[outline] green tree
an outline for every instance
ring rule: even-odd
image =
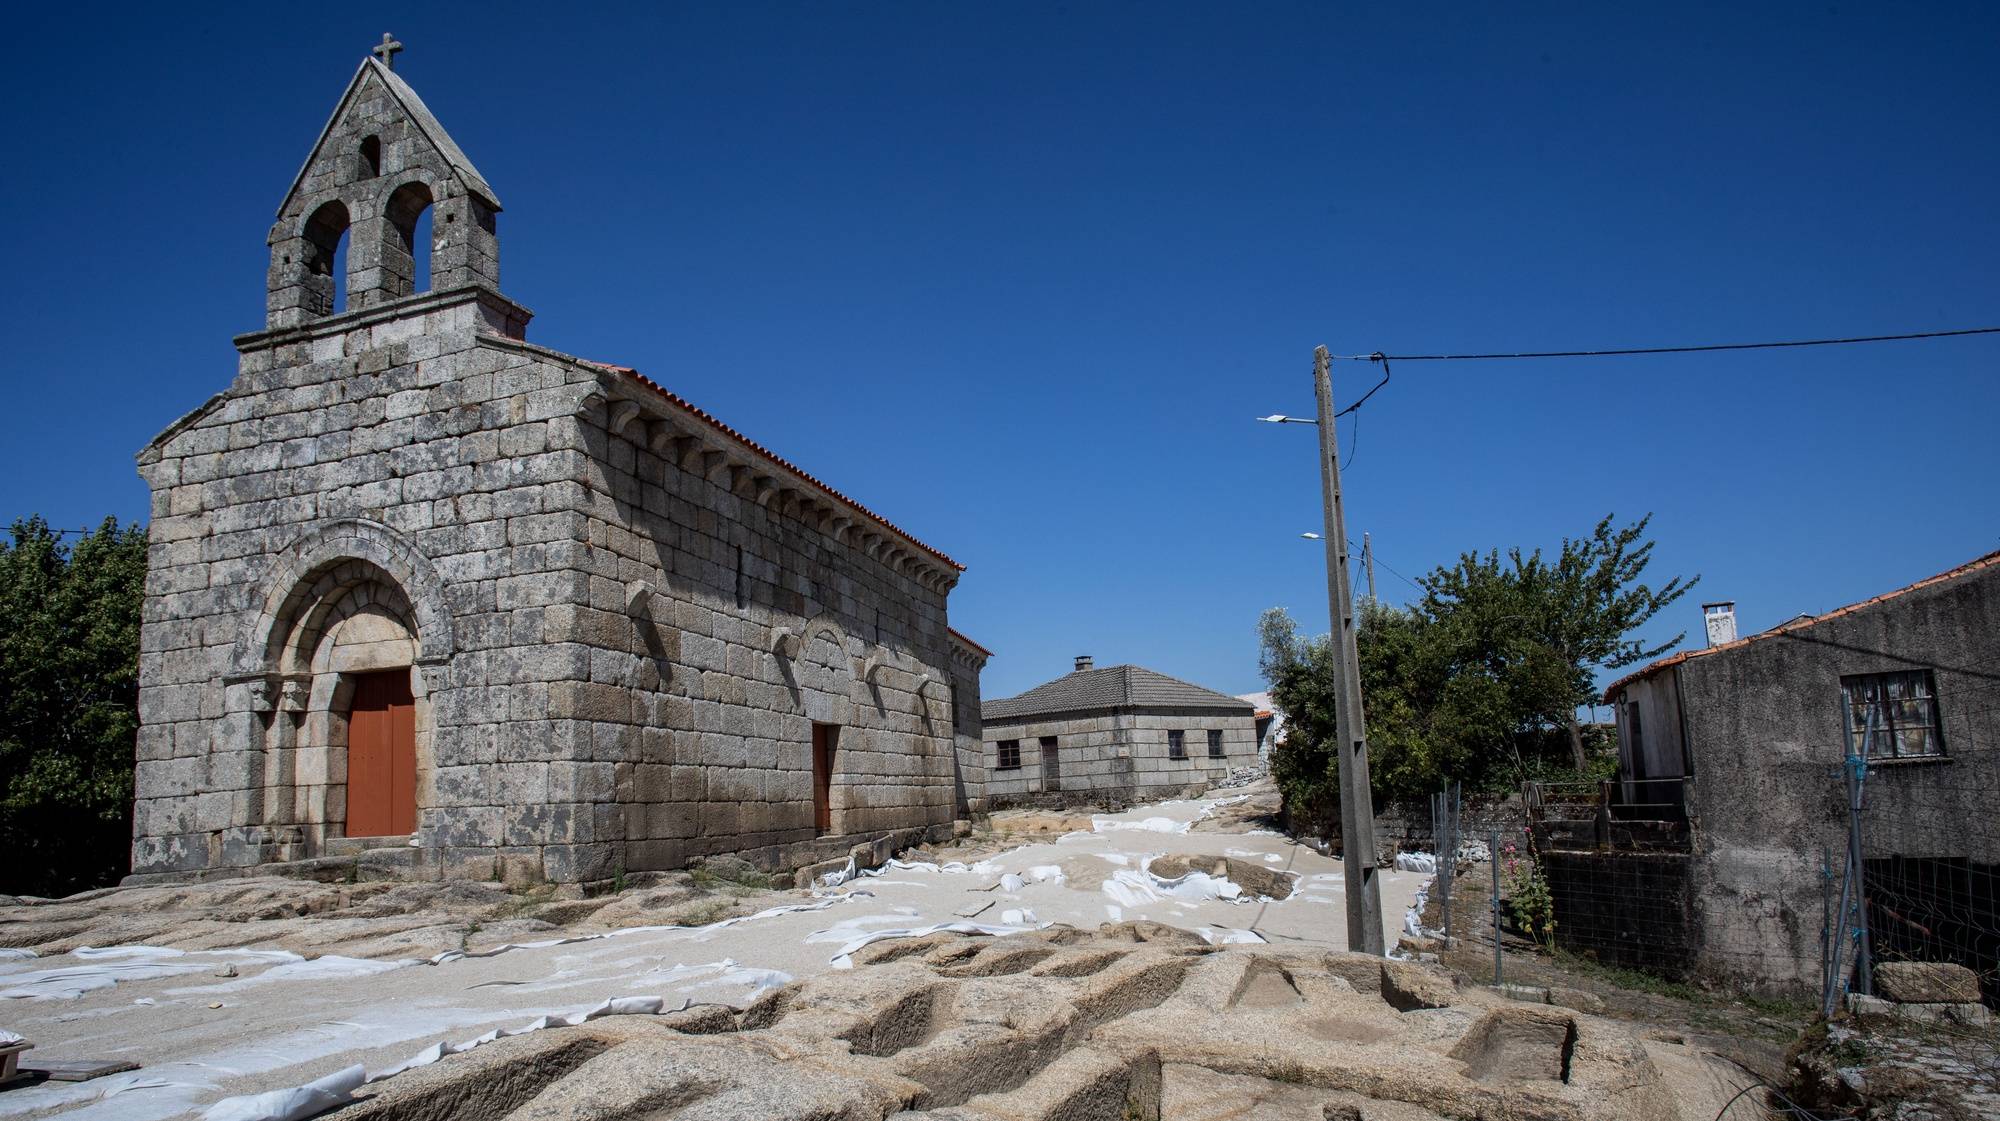
[[[0,542],[0,838],[11,855],[0,875],[0,891],[45,895],[62,894],[113,882],[128,869],[137,714],[137,666],[146,563],[145,529],[108,520],[67,547],[39,516],[14,523],[9,541]]]
[[[1654,658],[1682,642],[1685,632],[1652,646],[1630,636],[1663,609],[1681,598],[1700,581],[1676,576],[1657,589],[1641,582],[1655,543],[1644,537],[1650,514],[1629,525],[1615,526],[1615,515],[1604,516],[1588,537],[1564,540],[1556,559],[1512,548],[1504,565],[1498,552],[1462,555],[1456,567],[1440,568],[1420,581],[1427,593],[1419,609],[1463,640],[1464,671],[1492,675],[1514,712],[1515,738],[1537,729],[1558,728],[1567,731],[1575,769],[1587,770],[1588,759],[1577,709],[1594,702],[1596,671],[1621,668]]]
[[[1364,602],[1357,616],[1356,640],[1369,745],[1371,790],[1377,800],[1419,797],[1451,778],[1476,789],[1493,789],[1568,766],[1585,773],[1594,765],[1575,712],[1594,698],[1595,673],[1652,658],[1678,644],[1682,636],[1650,646],[1630,634],[1694,585],[1677,577],[1656,590],[1640,581],[1653,547],[1643,536],[1649,518],[1621,528],[1608,516],[1586,538],[1564,541],[1557,559],[1516,550],[1463,555],[1456,565],[1435,570],[1420,581],[1426,595],[1409,609]],[[1338,694],[1327,637],[1305,639],[1282,609],[1273,609],[1259,619],[1260,662],[1278,708],[1287,715],[1287,742],[1272,756],[1273,773],[1288,801],[1320,819],[1335,802],[1334,712]]]
[[[1307,639],[1299,635],[1296,625],[1282,607],[1265,611],[1259,620],[1260,668],[1270,688],[1274,705],[1285,717],[1284,741],[1270,755],[1273,779],[1283,793],[1286,810],[1293,820],[1293,827],[1326,832],[1338,821],[1336,719],[1339,685],[1327,636]]]

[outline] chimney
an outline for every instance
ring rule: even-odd
[[[1094,660],[1092,655],[1085,654],[1076,656],[1075,661],[1075,672],[1091,671],[1094,667]]]
[[[1733,600],[1702,604],[1705,621],[1708,647],[1714,647],[1735,641],[1737,637],[1735,606]]]

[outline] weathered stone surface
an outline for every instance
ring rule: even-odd
[[[1576,1033],[1574,1017],[1548,1009],[1517,1006],[1495,1009],[1482,1016],[1452,1050],[1451,1057],[1465,1063],[1468,1075],[1481,1082],[1502,1082],[1516,1080],[1567,1081]]]
[[[729,881],[700,885],[687,873],[648,874],[648,885],[585,899],[564,899],[548,884],[515,892],[498,883],[452,880],[414,883],[349,881],[335,872],[329,882],[277,877],[226,879],[208,883],[111,889],[58,900],[0,899],[0,946],[33,950],[43,956],[67,952],[80,946],[149,945],[192,950],[240,946],[248,937],[261,947],[366,958],[398,958],[530,940],[556,930],[582,933],[641,926],[696,925],[778,904],[786,898]]]
[[[1473,1006],[1405,1016],[1327,972],[1323,957],[1253,948],[1190,957],[1167,946],[1113,939],[1055,930],[994,941],[951,934],[913,940],[906,953],[858,955],[857,969],[794,985],[731,1027],[722,1013],[604,1019],[546,1035],[583,1041],[566,1050],[518,1046],[507,1057],[546,1078],[546,1086],[525,1099],[511,1089],[521,1078],[473,1093],[494,1062],[477,1052],[447,1058],[421,1075],[371,1086],[368,1117],[456,1116],[471,1121],[654,1116],[969,1121],[1078,1121],[1377,1118],[1399,1121],[1494,1116],[1571,1121],[1679,1121],[1673,1094],[1640,1045],[1616,1023],[1501,1003],[1487,993],[1466,994]],[[1073,954],[1112,955],[1105,968],[1076,976],[1013,970],[967,973],[950,963],[1004,958],[1037,944],[1050,961]],[[1690,1117],[1716,1112],[1721,1095],[1695,1085],[1681,1090]]]
[[[1445,1007],[1453,1003],[1456,997],[1456,988],[1450,976],[1438,968],[1411,962],[1380,960],[1379,965],[1379,989],[1382,999],[1400,1011]]]
[[[1885,962],[1876,965],[1873,970],[1874,986],[1878,995],[1887,1000],[1900,1003],[1979,1003],[1981,996],[1978,974],[1960,964],[1930,962]]]

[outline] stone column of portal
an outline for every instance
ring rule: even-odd
[[[267,676],[224,682],[224,714],[218,721],[207,760],[206,786],[197,803],[198,827],[211,836],[210,863],[226,866],[244,866],[259,863],[265,858],[264,805],[264,775],[268,727],[276,707],[276,684]]]
[[[283,680],[276,710],[271,719],[266,741],[263,778],[263,823],[270,848],[268,858],[274,860],[303,859],[303,838],[297,826],[296,753],[302,723],[308,706],[310,683],[308,678],[293,676]]]

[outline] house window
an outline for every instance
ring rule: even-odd
[[[1185,734],[1183,730],[1168,730],[1168,758],[1175,760],[1183,760],[1187,758],[1185,746]]]
[[[1928,670],[1864,675],[1842,676],[1841,683],[1850,749],[1856,754],[1878,759],[1940,756],[1944,755],[1933,677]]]
[[[1208,756],[1212,759],[1223,759],[1225,755],[1222,730],[1209,730],[1207,734]]]
[[[1019,740],[1004,740],[998,742],[998,756],[997,769],[1005,770],[1010,769],[1018,769],[1021,765]]]

